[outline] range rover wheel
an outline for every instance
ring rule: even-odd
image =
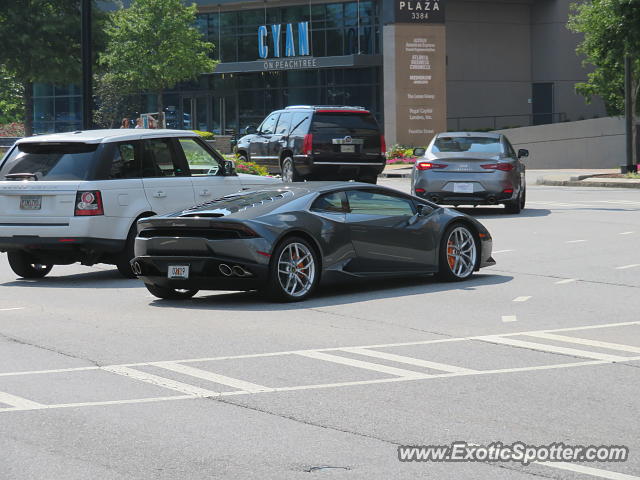
[[[478,250],[473,233],[467,226],[458,223],[448,228],[442,238],[440,248],[438,276],[442,279],[448,281],[459,281],[469,279],[475,270]]]
[[[283,159],[281,168],[282,172],[282,178],[283,182],[299,182],[305,179],[296,171],[293,160],[291,156],[288,156]]]
[[[41,278],[47,275],[52,269],[53,265],[40,263],[36,258],[25,252],[21,251],[9,251],[7,254],[9,264],[14,273],[23,278],[30,279]]]
[[[298,237],[288,237],[276,249],[272,257],[269,275],[269,281],[266,292],[268,296],[275,300],[289,302],[300,301],[305,299],[312,294],[316,287],[320,276],[318,259],[314,249],[306,240]]]
[[[199,291],[196,289],[177,289],[165,287],[158,286],[153,284],[149,284],[145,283],[145,286],[150,293],[155,296],[162,299],[187,299],[192,297]]]
[[[126,241],[125,248],[116,258],[116,266],[120,274],[124,277],[130,279],[136,278],[136,276],[132,269],[130,262],[134,257],[134,246],[136,234],[136,221],[131,228]]]

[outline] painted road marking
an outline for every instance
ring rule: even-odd
[[[560,280],[554,283],[558,285],[571,283],[576,281],[576,279],[570,278],[571,279],[566,279]]]
[[[13,307],[11,308],[1,308],[0,311],[12,311],[21,310],[25,308],[26,307]]]
[[[186,394],[198,397],[204,397],[219,396],[221,392],[215,392],[191,385],[169,379],[126,367],[120,366],[109,366],[101,369],[109,372],[145,382],[157,386],[177,391]]]
[[[580,338],[561,335],[546,333],[539,333],[528,335],[530,336],[552,340],[555,340],[564,342],[609,349],[635,353],[640,353],[640,347],[633,346],[601,341]]]
[[[172,362],[167,362],[165,363],[157,363],[154,365],[171,371],[172,371],[228,386],[249,392],[259,392],[272,390],[271,388],[218,374],[204,370]]]
[[[587,242],[587,240],[583,239],[576,239],[578,240],[573,240],[565,241],[565,243],[569,244],[576,243],[580,243]]]
[[[611,480],[640,480],[640,477],[594,468],[581,465],[562,462],[531,462],[533,463],[547,467],[555,468],[593,476]]]
[[[629,235],[635,233],[634,231],[629,231],[625,232],[620,232],[619,235]]]
[[[471,369],[435,362],[384,352],[355,347],[353,348],[342,348],[343,351],[354,353],[361,355],[388,360],[400,363],[419,366],[431,369],[444,371],[452,373],[471,372],[476,371]]]
[[[372,349],[392,347],[410,346],[479,340],[484,339],[487,335],[479,335],[464,337],[453,337],[418,341],[368,345],[353,347],[331,347],[314,349],[283,351],[240,355],[196,358],[165,361],[142,362],[114,365],[113,367],[155,366],[167,363],[184,363],[205,362],[223,360],[243,359],[271,357],[309,352],[328,352],[339,351],[345,348],[361,348]],[[595,329],[634,326],[640,326],[640,321],[619,322],[553,329],[534,330],[488,335],[492,337],[508,337],[544,333],[569,332]],[[103,369],[108,367],[87,366],[58,369],[40,370],[9,372],[0,373],[0,377],[71,372]]]
[[[532,296],[520,296],[513,299],[513,302],[525,302],[532,298]]]
[[[640,264],[631,264],[627,265],[616,267],[617,270],[623,270],[633,268],[640,267]]]
[[[515,322],[517,321],[517,316],[513,315],[505,315],[501,317],[502,321],[502,322],[506,323]]]
[[[44,405],[27,399],[4,392],[0,392],[0,403],[4,404],[9,405],[18,409],[31,409],[40,408],[44,407]]]
[[[487,336],[479,339],[491,343],[507,345],[517,347],[572,356],[576,357],[589,358],[614,362],[620,362],[625,361],[630,357],[625,357],[582,350],[530,342],[511,338],[506,338],[495,336]]]
[[[492,254],[505,253],[509,252],[513,252],[514,250],[507,249],[505,250],[501,250],[493,251]]]
[[[614,362],[607,360],[584,361],[540,366],[476,371],[465,373],[447,373],[432,375],[407,376],[379,379],[348,382],[282,387],[277,387],[265,392],[228,391],[219,393],[215,396],[257,395],[270,393],[344,387],[415,381],[453,377],[503,374],[563,369],[610,364]],[[204,396],[191,394],[165,397],[155,397],[136,399],[89,402],[41,405],[40,407],[24,408],[0,408],[0,413],[13,411],[85,407],[96,406],[116,405],[170,401],[188,400],[202,397]],[[626,361],[640,361],[640,356],[626,358]]]
[[[327,361],[339,364],[355,367],[407,378],[417,378],[430,377],[430,375],[414,371],[401,369],[384,365],[333,355],[315,351],[316,352],[311,351],[309,352],[300,352],[299,355],[319,360]]]

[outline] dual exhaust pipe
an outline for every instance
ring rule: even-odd
[[[226,264],[219,264],[219,270],[222,275],[227,277],[231,276],[244,277],[249,277],[254,275],[251,272],[242,267],[238,265],[230,266]]]

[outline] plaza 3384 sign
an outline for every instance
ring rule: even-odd
[[[444,0],[395,0],[395,23],[445,23]]]
[[[299,22],[297,25],[297,43],[294,34],[294,29],[292,24],[286,24],[284,27],[285,35],[284,56],[289,57],[310,55],[309,42],[309,22]],[[270,25],[270,33],[266,25],[258,26],[258,53],[260,58],[265,59],[270,56],[277,58],[281,57],[282,24]]]

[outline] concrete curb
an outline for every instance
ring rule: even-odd
[[[536,182],[537,185],[554,186],[586,187],[625,188],[631,188],[640,189],[640,182],[631,183],[623,182],[605,182],[591,181],[587,182],[578,180],[569,180],[565,181],[561,180],[552,180],[538,179]]]
[[[409,178],[411,177],[411,173],[384,173],[384,172],[378,175],[381,178]]]

